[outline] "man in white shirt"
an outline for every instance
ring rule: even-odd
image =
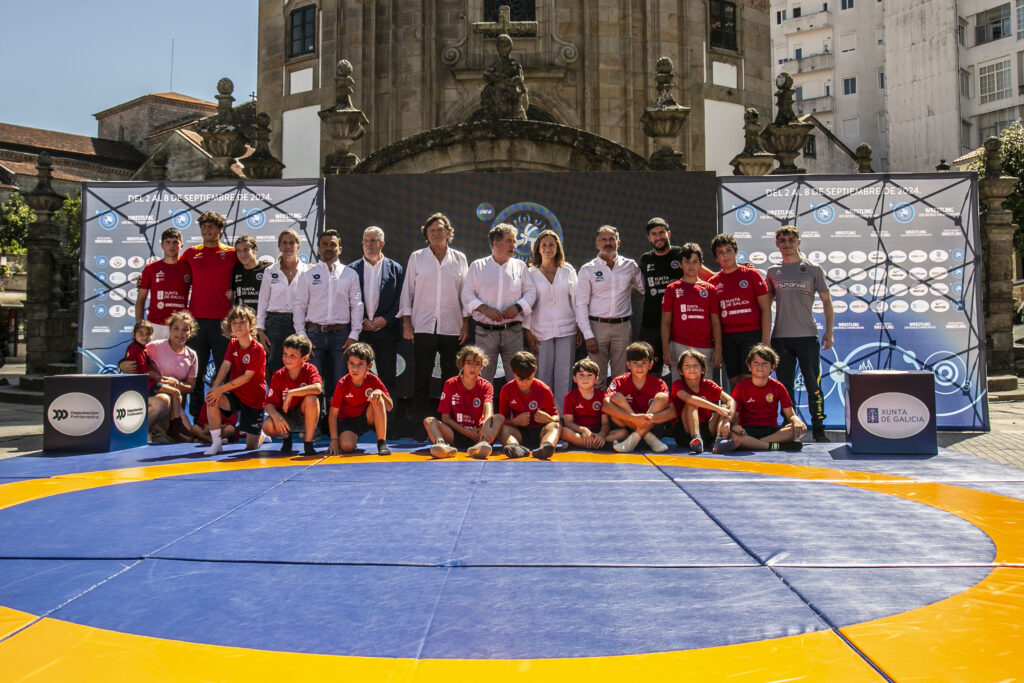
[[[328,230],[320,235],[318,242],[319,262],[298,276],[294,291],[293,308],[294,327],[296,334],[305,334],[313,344],[310,363],[317,367],[322,377],[326,405],[330,405],[331,396],[338,381],[346,372],[345,350],[358,339],[364,310],[358,277],[354,270],[345,267],[337,260],[341,251],[339,234],[334,230]]]
[[[499,353],[507,375],[512,355],[524,349],[522,322],[524,314],[529,315],[536,298],[536,290],[532,279],[527,276],[526,262],[513,258],[516,248],[516,227],[501,222],[488,232],[492,251],[491,256],[474,261],[470,266],[462,289],[462,304],[465,311],[471,314],[476,322],[476,344],[484,350],[491,362],[484,366],[481,376],[489,382],[493,381]]]
[[[631,291],[644,292],[643,283],[639,267],[634,260],[620,256],[618,252],[620,242],[618,229],[608,224],[597,229],[596,244],[598,256],[580,267],[576,295],[576,320],[587,347],[588,355],[601,369],[600,385],[607,387],[607,368],[611,362],[611,376],[615,377],[626,372],[626,348],[631,343],[632,329],[631,320],[632,314]]]
[[[455,357],[460,345],[467,339],[469,332],[468,318],[464,317],[460,296],[462,287],[468,268],[468,262],[464,254],[450,247],[455,231],[447,217],[441,213],[435,213],[426,220],[420,229],[429,246],[411,253],[406,269],[399,314],[403,320],[403,337],[414,344],[414,392],[417,421],[436,413],[436,401],[431,406],[431,380],[436,355],[440,352],[441,382],[457,374]]]
[[[364,229],[362,241],[363,258],[348,265],[358,274],[364,306],[364,317],[361,324],[359,340],[370,345],[375,353],[374,367],[377,374],[392,397],[396,397],[396,368],[397,348],[402,332],[399,314],[401,293],[404,280],[404,268],[393,260],[384,256],[385,232],[375,225]]]

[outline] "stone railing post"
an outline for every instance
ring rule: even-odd
[[[985,177],[979,181],[979,195],[986,208],[981,215],[981,251],[983,259],[983,302],[990,391],[1016,389],[1017,385],[1012,333],[1013,309],[1012,289],[1014,248],[1013,237],[1016,228],[1011,211],[1002,207],[1006,198],[1018,186],[1019,178],[1002,175],[1000,156],[1001,140],[991,136],[984,142],[985,158]]]
[[[657,96],[654,104],[646,108],[641,118],[645,135],[653,139],[655,148],[649,159],[651,168],[657,170],[686,170],[684,154],[673,147],[687,119],[690,109],[677,103],[673,97],[674,65],[669,57],[662,57],[656,61],[656,82]]]
[[[39,175],[36,187],[23,195],[26,202],[36,215],[36,221],[29,226],[26,239],[27,257],[27,294],[25,306],[27,347],[26,352],[26,369],[29,374],[46,373],[50,363],[67,360],[67,356],[74,353],[74,340],[69,350],[60,344],[70,333],[76,337],[78,331],[66,329],[67,321],[62,317],[54,315],[58,303],[64,298],[60,281],[60,262],[63,255],[59,227],[53,223],[53,215],[63,203],[63,198],[52,189],[51,172],[52,159],[49,153],[43,152],[39,155],[37,168]]]
[[[327,133],[327,138],[333,142],[334,150],[324,158],[322,169],[324,176],[348,173],[358,164],[359,158],[350,151],[355,142],[365,134],[365,128],[369,122],[364,113],[353,105],[351,97],[354,91],[355,80],[352,76],[353,70],[351,63],[346,60],[342,60],[337,63],[335,82],[336,90],[336,104],[332,107],[322,110],[318,114]]]

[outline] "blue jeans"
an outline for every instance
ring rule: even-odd
[[[330,332],[323,332],[307,327],[306,333],[314,347],[309,361],[318,369],[324,384],[324,399],[329,407],[336,384],[347,372],[347,365],[344,350],[344,344],[349,336],[350,326],[346,325],[341,330]]]

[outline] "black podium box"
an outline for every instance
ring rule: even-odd
[[[98,375],[64,375],[45,377],[44,382],[44,402],[45,410],[43,447],[45,451],[71,451],[85,453],[114,451],[146,445],[148,433],[147,399],[148,391],[148,376],[140,374],[102,374]]]
[[[846,435],[852,452],[860,453],[933,455],[937,453],[937,434],[935,408],[934,373],[923,371],[895,371],[879,370],[848,374],[846,385]]]

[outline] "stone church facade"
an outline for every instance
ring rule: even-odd
[[[742,147],[743,110],[748,106],[770,113],[772,84],[767,0],[728,2],[724,0],[543,0],[510,2],[513,20],[537,21],[536,35],[515,35],[512,56],[522,64],[529,95],[528,118],[578,128],[612,141],[647,159],[654,150],[653,141],[644,134],[641,118],[656,96],[655,65],[660,57],[670,57],[675,66],[675,98],[691,110],[675,147],[684,153],[688,169],[732,173],[728,162]],[[420,2],[356,2],[344,0],[261,0],[259,6],[258,109],[271,115],[271,149],[286,165],[284,177],[319,176],[321,159],[332,150],[317,113],[335,104],[335,67],[341,58],[354,65],[354,103],[369,119],[365,134],[351,150],[362,159],[380,148],[432,129],[478,120],[483,73],[495,56],[495,38],[473,32],[473,23],[497,20],[497,2],[490,0],[424,0]]]

